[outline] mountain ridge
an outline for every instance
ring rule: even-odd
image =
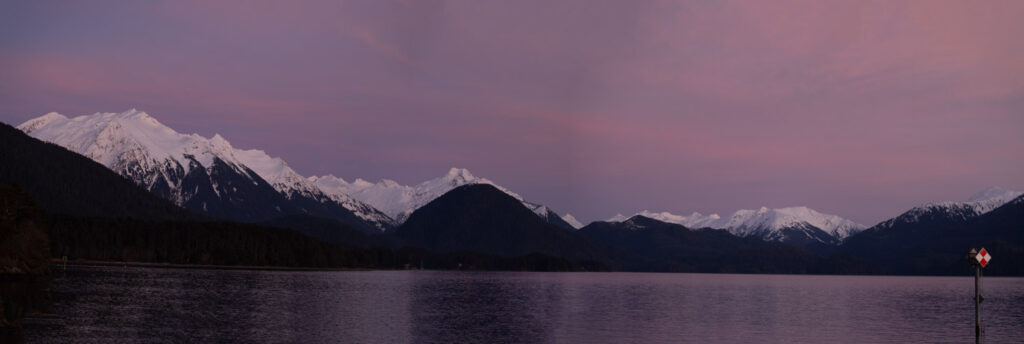
[[[374,206],[395,220],[396,224],[401,224],[417,209],[448,192],[458,187],[466,185],[482,184],[491,185],[521,202],[541,218],[563,229],[577,229],[548,207],[527,201],[520,195],[485,178],[475,176],[468,169],[452,167],[443,176],[422,182],[415,186],[403,185],[389,179],[382,179],[375,184],[359,178],[350,183],[333,175],[315,176],[307,177],[310,181],[329,194],[348,195],[353,198]]]
[[[60,146],[36,139],[7,124],[0,123],[0,178],[2,186],[14,184],[31,196],[40,208],[49,212],[78,216],[128,218],[164,220],[174,219],[205,220],[203,216],[187,211],[167,200],[151,193],[93,160]]]
[[[897,216],[881,222],[869,228],[873,230],[891,228],[902,223],[911,223],[920,222],[927,218],[932,218],[936,216],[942,216],[951,221],[965,221],[983,215],[1020,197],[1024,192],[1015,191],[993,186],[977,192],[965,201],[928,202],[910,209]]]
[[[386,230],[392,226],[392,220],[369,206],[349,198],[326,195],[292,170],[281,158],[273,158],[258,150],[238,150],[218,134],[208,139],[196,134],[181,134],[162,124],[147,113],[133,109],[120,113],[99,113],[71,118],[52,112],[19,125],[19,129],[31,136],[60,145],[85,156],[134,181],[148,190],[188,209],[218,217],[244,221],[260,221],[296,213],[309,213],[342,220],[364,229]]]
[[[738,210],[728,217],[722,217],[717,214],[705,215],[695,212],[687,216],[676,215],[668,212],[653,212],[646,210],[634,214],[661,221],[682,225],[688,228],[701,228],[724,229],[739,237],[757,237],[767,241],[777,241],[781,242],[810,240],[828,244],[836,244],[853,234],[865,228],[864,226],[838,216],[820,213],[807,207],[792,207],[773,209],[762,207],[755,210],[744,209]],[[629,219],[619,213],[607,222],[621,222]]]

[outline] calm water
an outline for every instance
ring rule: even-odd
[[[63,277],[59,271],[52,287],[60,320],[28,324],[26,342],[244,342],[463,343],[467,342],[572,343],[628,342],[639,343],[745,343],[749,342],[810,343],[833,342],[870,343],[944,342],[964,343],[973,341],[973,282],[972,278],[603,273],[426,272],[422,271],[297,272],[96,267],[70,267]],[[1024,342],[1024,278],[985,278],[986,342]]]

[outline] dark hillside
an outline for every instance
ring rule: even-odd
[[[42,209],[49,212],[80,216],[126,217],[145,219],[202,219],[200,215],[193,214],[139,187],[134,183],[114,173],[104,166],[88,158],[53,144],[46,143],[28,136],[16,128],[0,123],[0,185],[6,186],[16,184],[21,190],[30,195]]]

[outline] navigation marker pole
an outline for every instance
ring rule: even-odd
[[[982,269],[993,259],[984,247],[979,252],[973,248],[969,252],[967,258],[970,264],[976,268],[975,279],[975,325],[976,343],[981,344],[981,326],[980,309],[983,298],[980,291],[980,282],[982,274]]]

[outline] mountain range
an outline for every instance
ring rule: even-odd
[[[485,178],[475,177],[468,169],[451,168],[444,176],[423,182],[415,186],[402,185],[392,180],[382,179],[375,184],[358,178],[350,183],[341,178],[331,175],[309,177],[308,180],[330,195],[345,195],[375,207],[394,219],[396,224],[404,223],[413,212],[431,201],[456,188],[464,185],[485,184],[493,186],[508,195],[516,199],[543,219],[563,229],[575,229],[581,227],[578,222],[567,213],[568,218],[576,222],[576,225],[570,224],[557,214],[546,206],[526,201],[523,197]]]
[[[71,118],[55,113],[50,113],[19,125],[18,129],[36,138],[59,145],[90,158],[138,184],[153,193],[189,210],[215,217],[249,222],[260,221],[295,213],[306,213],[338,219],[367,230],[391,228],[390,219],[372,207],[342,196],[328,196],[299,176],[280,159],[271,158],[262,151],[236,149],[218,134],[208,139],[195,134],[183,135],[162,124],[144,112],[133,109],[122,113],[99,113],[94,115]]]
[[[669,223],[679,224],[691,228],[704,228],[723,229],[739,237],[755,237],[767,241],[775,241],[800,245],[823,244],[833,245],[841,243],[844,239],[867,227],[835,215],[823,214],[806,207],[792,207],[777,209],[762,208],[755,210],[739,210],[727,217],[722,217],[717,214],[704,215],[696,212],[688,216],[682,216],[664,212],[643,211],[635,214]],[[628,219],[620,214],[607,221],[618,222]]]
[[[69,118],[54,112],[25,122],[16,128],[31,136],[63,147],[31,142],[27,136],[5,132],[0,181],[17,183],[49,210],[78,215],[153,218],[225,219],[288,228],[332,245],[354,251],[387,246],[386,250],[355,254],[372,266],[395,266],[403,258],[433,259],[444,266],[470,260],[482,266],[556,266],[563,270],[581,262],[589,268],[664,271],[834,273],[908,273],[947,274],[960,259],[962,245],[977,243],[997,248],[1004,254],[1024,250],[1024,240],[1015,228],[1022,223],[1022,193],[998,188],[986,189],[962,202],[927,203],[869,228],[835,215],[823,214],[806,207],[739,210],[728,216],[643,211],[627,218],[621,215],[585,226],[569,214],[561,215],[465,169],[452,168],[443,176],[410,187],[385,178],[375,183],[360,179],[349,182],[333,175],[302,177],[284,161],[259,150],[239,150],[218,134],[211,138],[177,133],[142,111],[132,110],[121,113],[105,113]],[[109,178],[101,169],[120,175],[140,187],[141,194]],[[1000,268],[1006,274],[1024,273],[1024,269]],[[893,256],[894,252],[912,252],[916,258]],[[510,263],[506,257],[526,257],[521,263]],[[64,149],[80,154],[79,158],[68,156]],[[506,258],[499,264],[489,256]],[[142,202],[121,202],[116,197]]]
[[[709,228],[691,229],[676,223],[671,223],[640,215],[636,215],[622,221],[596,221],[579,230],[580,234],[595,241],[629,253],[637,258],[629,262],[627,270],[640,271],[756,273],[868,273],[873,271],[867,265],[843,255],[824,256],[811,250],[775,241],[765,241],[752,236],[740,237],[732,234],[726,230]]]
[[[66,257],[70,260],[91,260],[187,264],[351,268],[400,268],[414,262],[429,268],[444,269],[464,263],[469,267],[479,269],[520,269],[562,271],[579,269],[581,265],[563,258],[534,252],[520,257],[468,251],[446,252],[406,246],[391,232],[368,235],[341,221],[307,214],[292,214],[253,224],[220,220],[190,212],[156,195],[91,159],[57,145],[40,141],[13,127],[0,123],[0,216],[4,226],[29,219],[46,232],[41,242],[49,241],[49,249],[34,249],[37,236],[23,237],[14,236],[15,242],[3,241],[5,247],[12,245],[18,249],[3,252],[8,259],[0,263],[0,268],[8,269],[10,263],[33,257]],[[579,239],[568,232],[545,223],[520,203],[512,202],[526,214],[526,221],[540,221],[551,232],[569,235],[546,238]],[[599,263],[588,263],[587,270],[607,269]],[[566,242],[567,247],[581,247],[579,243]],[[486,233],[489,228],[478,228],[475,232]],[[26,231],[13,227],[15,235]],[[505,214],[507,209],[491,209]]]
[[[169,201],[157,196],[113,173],[106,167],[84,156],[71,152],[57,145],[45,143],[30,137],[13,127],[0,122],[0,186],[15,185],[33,198],[35,202],[46,211],[76,216],[134,218],[160,220],[180,219],[185,220],[197,220],[203,217],[183,209]]]
[[[927,203],[913,208],[894,218],[882,222],[871,228],[876,231],[914,224],[933,224],[961,222],[967,221],[989,212],[1021,196],[1024,192],[1008,190],[997,187],[990,187],[975,194],[965,201],[950,201],[935,203]]]
[[[953,272],[965,272],[969,269],[965,261],[967,249],[984,247],[994,254],[993,261],[1002,260],[985,268],[985,274],[1024,275],[1024,197],[1021,192],[990,188],[963,202],[930,203],[913,208],[894,218],[883,222],[847,239],[838,249],[856,256],[878,267],[881,272],[900,274],[949,274]]]
[[[456,187],[469,184],[495,184],[487,179],[474,177],[468,170],[453,168],[444,176],[420,184],[414,187],[401,185],[386,179],[375,184],[358,179],[352,184],[332,175],[306,178],[295,172],[284,160],[270,156],[261,150],[238,150],[218,134],[208,139],[196,134],[187,135],[176,132],[142,111],[133,109],[122,113],[102,113],[71,118],[53,112],[20,124],[17,128],[36,138],[59,145],[88,157],[137,183],[153,193],[187,209],[215,217],[244,221],[262,221],[286,215],[300,213],[333,218],[368,231],[384,231],[404,222],[411,212]],[[575,228],[545,206],[528,202],[518,195],[497,185],[501,190],[518,199],[544,219],[567,230]]]

